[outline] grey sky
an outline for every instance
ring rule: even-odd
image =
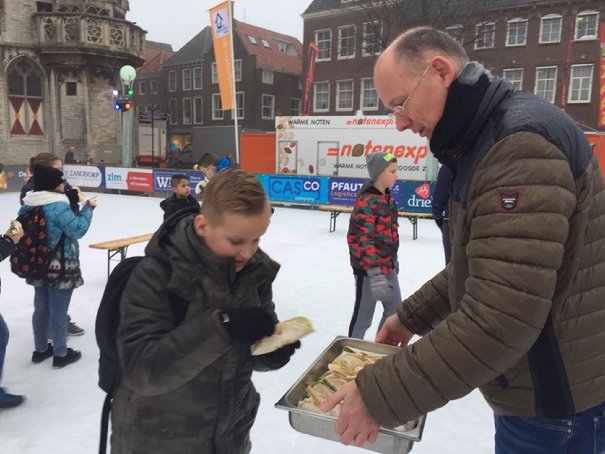
[[[178,50],[200,31],[209,24],[208,10],[212,7],[221,2],[221,0],[129,0],[130,10],[125,17],[147,31],[147,40],[172,44],[174,51]],[[234,5],[234,18],[251,24],[296,37],[302,42],[303,28],[303,22],[300,16],[312,0],[235,0]]]

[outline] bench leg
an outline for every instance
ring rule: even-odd
[[[330,225],[329,232],[331,233],[335,231],[336,225],[336,219],[340,213],[341,212],[335,211],[331,211],[330,214]]]
[[[110,263],[115,256],[119,254],[120,257],[118,261],[124,260],[125,257],[126,259],[127,250],[128,246],[124,246],[113,250],[108,250],[107,272],[109,278],[110,272]]]
[[[417,218],[415,217],[408,217],[408,219],[412,225],[413,231],[413,240],[416,240],[417,238]]]

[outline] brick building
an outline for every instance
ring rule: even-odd
[[[274,131],[274,115],[299,114],[301,102],[302,44],[296,38],[234,20],[234,54],[238,126],[241,131]],[[168,109],[170,115],[169,141],[181,150],[192,141],[194,155],[198,156],[205,151],[212,151],[220,154],[234,151],[234,124],[231,112],[221,110],[221,106],[217,74],[210,27],[206,27],[165,63],[164,67]]]
[[[137,66],[142,65],[145,31],[124,19],[128,9],[128,0],[2,0],[0,4],[0,49],[2,57],[0,72],[0,93],[4,93],[5,101],[0,104],[0,161],[5,164],[25,164],[32,155],[45,151],[55,153],[62,157],[68,146],[77,146],[79,159],[91,158],[97,161],[118,162],[121,155],[121,127],[120,118],[113,109],[112,88],[120,85],[118,72],[120,67],[127,64]]]
[[[372,77],[375,58],[402,30],[419,25],[431,25],[443,29],[461,41],[472,60],[480,61],[494,74],[505,78],[521,89],[533,92],[563,108],[586,129],[597,129],[599,101],[599,60],[600,54],[599,25],[605,18],[605,3],[601,0],[486,0],[482,1],[458,0],[439,2],[441,9],[419,0],[400,0],[380,3],[361,0],[313,0],[303,14],[304,24],[304,48],[314,41],[319,49],[312,94],[311,114],[322,115],[351,114],[360,109],[367,113],[385,113],[384,108],[377,99]],[[305,72],[308,64],[305,60]]]

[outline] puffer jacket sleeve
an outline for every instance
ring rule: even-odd
[[[425,284],[416,292],[408,298],[403,301],[397,311],[400,322],[413,333],[422,336],[426,334],[437,326],[441,322],[447,318],[451,311],[451,307],[449,302],[447,284],[448,286],[447,272],[446,268]]]
[[[371,268],[380,266],[379,259],[379,252],[375,244],[375,232],[377,216],[373,209],[377,203],[373,198],[377,198],[371,194],[365,193],[358,199],[351,216],[350,224],[348,234],[348,240],[350,253],[355,261],[362,269],[367,270]]]
[[[68,203],[57,203],[53,209],[56,219],[56,223],[60,231],[69,237],[75,240],[81,239],[87,232],[91,223],[93,210],[90,206],[86,205],[83,207],[78,215],[74,214]]]
[[[272,284],[273,283],[267,282],[260,287],[259,292],[259,297],[261,302],[261,306],[269,312],[277,323],[279,321],[275,312],[275,305],[273,301]],[[274,370],[275,368],[263,361],[262,355],[260,356],[253,356],[254,366],[254,370],[259,371],[265,371]]]
[[[373,417],[382,425],[392,427],[443,406],[450,400],[462,397],[474,389],[494,379],[520,360],[538,338],[548,318],[557,281],[557,271],[563,262],[564,248],[569,232],[569,219],[574,212],[576,200],[574,179],[564,154],[540,136],[530,133],[516,133],[495,144],[479,165],[471,182],[465,219],[469,234],[466,250],[469,273],[458,309],[427,335],[401,352],[361,371],[356,380],[364,401]],[[517,203],[513,210],[502,209],[502,194],[518,193]]]
[[[166,290],[168,278],[164,265],[147,256],[134,270],[125,289],[120,303],[121,309],[121,321],[118,331],[118,345],[123,367],[123,381],[130,387],[142,395],[159,395],[173,390],[183,385],[199,374],[203,369],[216,361],[233,346],[227,339],[221,335],[212,310],[204,309],[189,315],[175,328],[168,294]]]

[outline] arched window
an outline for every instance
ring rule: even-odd
[[[36,65],[30,60],[26,58],[20,58],[12,62],[7,72],[8,76],[8,95],[10,118],[10,133],[16,135],[29,135],[38,136],[43,135],[43,92],[42,77]]]

